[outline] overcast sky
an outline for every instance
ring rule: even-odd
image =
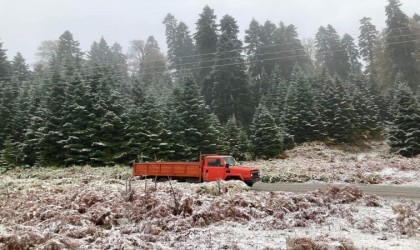
[[[214,9],[219,21],[223,15],[228,14],[234,17],[237,21],[241,31],[241,39],[250,22],[253,17],[261,23],[268,19],[277,24],[282,21],[286,24],[293,24],[297,27],[301,38],[313,37],[320,25],[332,24],[340,34],[349,33],[354,37],[358,37],[359,20],[365,16],[372,17],[374,23],[379,30],[385,27],[385,8],[387,0],[240,0],[0,0],[0,40],[3,44],[3,48],[8,50],[10,60],[19,50],[30,64],[36,60],[35,54],[38,47],[42,41],[57,39],[65,30],[69,30],[80,43],[82,50],[88,50],[93,41],[98,41],[102,35],[109,44],[119,42],[126,51],[130,40],[137,39],[145,39],[152,34],[158,41],[162,49],[166,50],[163,21],[168,12],[172,13],[178,21],[184,21],[189,27],[192,34],[195,30],[195,23],[203,7],[207,4]],[[420,13],[420,0],[401,0],[403,12],[411,16],[415,13]]]

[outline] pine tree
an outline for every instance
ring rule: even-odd
[[[385,7],[387,19],[386,22],[387,26],[385,38],[386,38],[386,49],[391,65],[392,74],[391,79],[395,79],[398,72],[401,72],[411,88],[414,92],[419,88],[418,73],[415,68],[415,37],[410,29],[409,20],[406,14],[402,12],[400,8],[401,4],[399,0],[388,0],[389,4]]]
[[[231,17],[227,15],[221,19],[221,34],[219,38],[217,50],[216,63],[215,67],[212,73],[212,79],[214,79],[214,97],[211,107],[222,123],[227,122],[228,118],[234,115],[241,124],[249,125],[255,108],[252,99],[251,90],[245,70],[245,64],[241,54],[242,43],[237,36],[239,31],[235,20]]]
[[[394,109],[395,113],[389,133],[389,142],[392,150],[406,157],[412,157],[420,153],[420,113],[419,106],[412,92],[407,83],[403,81],[397,75],[394,102]]]
[[[284,121],[287,132],[294,136],[294,140],[298,143],[315,140],[319,138],[319,129],[318,125],[319,121],[319,114],[316,108],[315,100],[312,94],[312,90],[308,80],[304,74],[297,68],[294,72],[287,94],[285,102],[285,110]]]
[[[270,114],[266,108],[260,105],[257,110],[254,116],[251,128],[251,148],[253,155],[257,158],[272,158],[277,156],[283,152],[283,144],[279,129],[276,124],[273,118]]]
[[[207,105],[210,105],[213,97],[213,81],[210,77],[210,73],[214,64],[215,55],[217,48],[218,35],[217,32],[216,16],[213,9],[206,5],[203,9],[203,11],[200,15],[200,17],[196,23],[196,34],[195,32],[194,37],[196,48],[196,52],[198,56],[199,63],[198,64],[199,71],[197,74],[197,81],[201,87],[201,92],[205,100]]]

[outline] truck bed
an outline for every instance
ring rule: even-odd
[[[153,176],[174,177],[197,178],[201,180],[202,169],[201,168],[200,162],[151,162],[139,163],[133,162],[133,176]]]

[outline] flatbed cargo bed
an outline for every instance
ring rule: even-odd
[[[173,177],[194,178],[198,178],[201,182],[202,172],[202,168],[200,162],[146,162],[142,163],[134,163],[133,172],[133,176],[146,176],[169,177],[167,176]]]

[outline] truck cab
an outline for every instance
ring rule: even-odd
[[[245,182],[248,186],[252,186],[256,182],[260,180],[259,169],[243,166],[234,159],[234,157],[226,155],[203,155],[202,159],[203,163],[203,181],[229,180],[241,180]]]

